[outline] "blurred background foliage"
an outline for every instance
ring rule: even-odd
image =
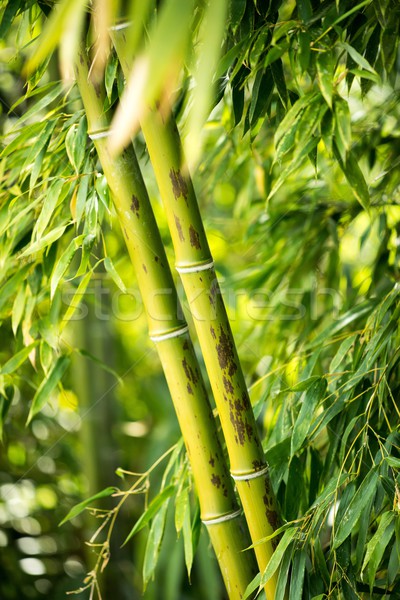
[[[400,237],[399,6],[395,0],[354,2],[308,0],[268,2],[230,0],[207,36],[208,3],[193,2],[193,13],[181,15],[178,2],[165,2],[91,3],[100,33],[119,16],[129,14],[139,25],[131,42],[140,55],[154,57],[159,46],[143,43],[146,30],[158,32],[156,16],[165,9],[185,28],[178,51],[170,37],[153,37],[174,49],[175,73],[165,59],[151,94],[163,96],[167,74],[172,77],[172,106],[183,132],[208,236],[271,469],[272,481],[285,518],[297,533],[280,558],[280,579],[285,582],[290,567],[297,584],[290,598],[396,598],[400,593],[399,392],[399,241]],[[0,206],[1,324],[0,416],[2,436],[0,467],[0,598],[64,598],[67,591],[79,589],[94,564],[97,548],[87,544],[99,522],[88,510],[58,527],[73,506],[110,485],[128,490],[134,476],[122,472],[144,472],[180,438],[164,379],[147,333],[142,305],[102,174],[87,134],[85,117],[74,85],[67,81],[71,56],[85,19],[86,2],[55,3],[15,0],[1,2],[0,89],[2,142]],[[178,499],[191,483],[184,453],[179,447],[165,476],[169,455],[148,477],[142,493],[128,496],[114,524],[109,564],[98,577],[104,599],[142,597],[144,555],[149,582],[143,598],[225,598],[220,578],[204,531],[200,535],[190,585],[185,570],[189,550],[175,530],[181,500],[169,500],[165,532],[152,564],[146,551],[147,527],[121,549],[121,544],[144,509],[143,492],[157,498],[163,475],[175,488]],[[108,106],[117,107],[125,85],[114,53],[100,44],[99,77],[104,67]],[[168,231],[140,131],[135,142],[169,258],[173,261]],[[195,550],[199,526],[195,499],[191,496],[192,542]],[[61,41],[72,12],[78,27],[68,44]],[[33,38],[44,34],[48,53],[39,57]],[[104,497],[93,505],[105,511],[115,506],[116,498]],[[56,13],[51,36],[46,24]],[[33,64],[26,83],[26,62]],[[211,49],[223,41],[220,55]],[[60,51],[50,54],[61,39]],[[133,119],[130,134],[138,130]]]

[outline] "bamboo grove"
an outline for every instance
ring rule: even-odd
[[[107,247],[108,228],[121,240],[120,251],[142,299],[149,341],[157,352],[186,450],[167,451],[145,474],[125,473],[138,479],[126,492],[110,484],[63,514],[62,526],[88,509],[103,522],[88,542],[99,558],[78,592],[101,595],[101,581],[113,560],[113,529],[134,495],[146,494],[145,510],[119,542],[126,544],[149,528],[142,573],[145,587],[156,572],[173,496],[175,500],[175,530],[183,535],[184,554],[189,577],[200,526],[213,548],[228,599],[309,600],[396,597],[400,592],[400,435],[398,430],[399,202],[399,8],[395,0],[263,2],[249,0],[108,2],[94,1],[4,2],[0,28],[4,40],[17,39],[26,94],[16,98],[2,124],[0,212],[1,260],[0,317],[7,326],[4,337],[10,348],[1,349],[0,423],[7,442],[7,422],[20,413],[33,428],[66,378],[77,351],[68,331],[93,278],[100,270],[127,296],[124,282]],[[225,292],[228,286],[239,296],[244,285],[253,316],[248,324],[241,304],[239,323],[228,319],[233,307]],[[224,266],[213,249],[213,217],[227,246],[236,246]],[[150,473],[170,455],[157,493],[150,484]],[[62,290],[72,284],[72,299],[63,311]],[[96,432],[91,432],[90,453],[96,450]],[[117,504],[105,511],[104,499]],[[257,296],[269,299],[259,306]]]

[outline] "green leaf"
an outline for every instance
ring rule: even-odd
[[[26,360],[34,348],[38,345],[39,341],[37,340],[21,350],[10,359],[6,362],[0,370],[0,375],[8,375],[12,373],[18,369]]]
[[[83,299],[88,285],[90,281],[93,274],[93,271],[88,271],[81,280],[74,294],[64,315],[61,322],[61,330],[63,330],[67,323],[71,320]]]
[[[36,242],[34,242],[27,247],[20,255],[20,258],[25,258],[23,257],[29,256],[42,250],[46,247],[50,245],[61,237],[65,231],[68,225],[62,225],[52,230]]]
[[[5,421],[13,400],[15,391],[15,388],[10,386],[10,387],[0,391],[0,441],[3,442],[3,430]]]
[[[50,18],[46,22],[43,32],[40,36],[34,52],[33,51],[26,65],[26,72],[31,73],[39,66],[41,62],[51,54],[57,46],[69,23],[71,16],[74,16],[78,12],[83,14],[86,4],[85,0],[64,0],[55,7],[51,12]]]
[[[147,584],[154,574],[156,567],[161,547],[162,539],[164,534],[168,505],[168,499],[161,507],[155,516],[152,522],[147,540],[143,566],[143,573],[144,591],[146,588]]]
[[[261,577],[260,584],[261,589],[269,580],[273,575],[279,566],[281,562],[285,552],[291,542],[297,534],[297,528],[291,528],[286,530],[280,540],[278,545],[269,561],[267,566]]]
[[[115,493],[119,491],[117,487],[108,487],[94,495],[78,504],[73,507],[59,524],[59,526],[63,525],[66,522],[74,518],[80,514],[91,504],[96,500],[106,497],[108,497]]]
[[[187,509],[188,504],[189,506],[189,492],[187,487],[183,487],[178,493],[175,500],[175,527],[178,534],[181,531],[184,523],[185,516]]]
[[[104,265],[106,270],[113,280],[114,282],[121,291],[126,294],[128,292],[127,291],[126,287],[121,278],[116,270],[112,261],[108,256],[104,260]]]
[[[305,572],[305,568],[307,553],[304,549],[300,549],[295,551],[291,575],[290,582],[290,589],[289,600],[301,600],[303,596],[303,589]]]
[[[361,571],[361,576],[366,567],[371,559],[385,531],[390,524],[393,520],[395,515],[392,511],[388,511],[383,514],[380,519],[379,525],[375,533],[372,537],[367,546],[363,563]]]
[[[289,110],[279,125],[274,137],[275,147],[277,147],[282,143],[282,138],[289,134],[289,133],[300,117],[301,111],[308,106],[310,102],[314,100],[316,96],[316,92],[311,92],[306,94],[297,100],[293,106]]]
[[[324,378],[320,378],[313,382],[309,388],[303,395],[303,401],[300,412],[294,425],[291,443],[291,457],[300,449],[306,437],[314,416],[316,407],[324,397],[327,387],[327,383]]]
[[[46,193],[41,212],[34,227],[33,238],[39,241],[53,214],[58,201],[59,201],[64,183],[63,179],[58,179],[53,182],[49,189]]]
[[[334,104],[335,118],[335,135],[337,141],[339,138],[339,141],[347,153],[351,149],[351,120],[349,107],[347,102],[342,98],[336,95]],[[342,155],[342,159],[345,160],[345,156]]]
[[[21,285],[19,289],[14,301],[11,315],[12,325],[12,329],[15,337],[19,325],[21,321],[24,312],[26,300],[26,289],[25,285]]]
[[[189,579],[190,579],[191,570],[193,562],[193,549],[192,530],[190,514],[190,504],[191,503],[187,502],[184,507],[183,530],[184,551],[186,567]]]
[[[316,62],[319,84],[320,90],[329,107],[332,108],[333,80],[333,73],[334,67],[332,53],[329,51],[317,52]]]
[[[156,514],[161,507],[173,494],[175,490],[175,485],[169,485],[158,495],[152,500],[147,509],[141,516],[135,524],[128,535],[123,544],[123,546],[137,533],[146,526],[149,522]]]
[[[382,528],[380,537],[378,539],[377,543],[374,547],[369,559],[368,568],[368,578],[371,591],[375,580],[376,574],[382,559],[384,553],[387,548],[390,548],[391,539],[395,531],[394,513],[391,513],[392,517],[389,523]]]
[[[357,334],[353,334],[346,338],[341,344],[337,352],[331,362],[329,368],[329,373],[335,373],[345,357],[348,357],[349,350],[354,343],[357,338]]]
[[[72,240],[55,265],[50,281],[50,296],[51,300],[53,299],[59,283],[64,274],[68,268],[77,250],[77,243],[78,237],[77,239]],[[80,239],[84,236],[79,236]]]
[[[274,600],[285,600],[286,597],[285,594],[286,587],[289,580],[290,568],[290,564],[292,556],[292,552],[286,551],[283,557],[279,570],[276,589],[275,596]]]
[[[347,508],[340,523],[333,540],[332,549],[338,548],[352,532],[363,510],[372,496],[375,494],[379,475],[375,466],[369,472],[358,488]]]
[[[48,401],[51,393],[61,379],[69,365],[70,361],[70,356],[65,355],[58,358],[57,361],[47,377],[42,382],[37,390],[33,399],[27,421],[28,425],[34,416],[39,412]]]
[[[378,76],[376,72],[366,59],[359,53],[356,49],[345,42],[339,42],[339,46],[346,50],[351,57],[361,68],[371,72],[377,76]]]

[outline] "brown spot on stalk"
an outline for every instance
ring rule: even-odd
[[[188,350],[189,348],[189,344],[187,338],[184,342],[183,346],[183,350]]]
[[[196,373],[191,366],[187,361],[185,357],[182,361],[182,365],[185,372],[185,374],[188,380],[194,384],[196,384],[198,380],[198,374],[196,369]]]
[[[157,256],[154,257],[155,262],[159,263],[157,262],[159,262],[159,257]]]
[[[210,459],[209,461],[208,461],[211,466],[214,467],[215,463],[215,459],[214,459],[211,454]]]
[[[138,219],[139,217],[139,209],[140,205],[139,200],[135,195],[132,195],[131,209],[134,214],[135,214]]]
[[[197,248],[195,249],[200,249],[201,247],[199,235],[192,225],[190,225],[189,230],[190,242],[191,246]]]
[[[172,188],[175,199],[177,199],[182,196],[186,202],[188,194],[188,190],[187,185],[179,169],[175,170],[172,168],[169,173],[172,185]]]
[[[210,302],[213,306],[215,306],[216,298],[219,288],[218,283],[216,279],[214,279],[210,287],[210,292],[209,296]]]
[[[218,488],[221,486],[221,480],[219,476],[214,474],[213,473],[211,480],[212,485],[213,485]]]
[[[269,523],[274,531],[276,531],[279,527],[280,522],[279,519],[278,515],[275,511],[268,508],[266,508],[266,516]],[[275,549],[278,544],[279,539],[273,538],[272,538],[271,542]]]
[[[265,467],[265,463],[263,461],[259,460],[255,460],[251,462],[256,472],[257,471],[261,470]]]
[[[146,274],[148,272],[147,269],[146,265],[143,263],[142,265],[143,269],[145,272]]]
[[[216,340],[216,335],[215,330],[211,325],[210,327],[210,332],[214,340],[215,338]]]
[[[185,239],[183,232],[181,223],[179,218],[174,212],[174,215],[175,223],[179,238],[182,243],[183,241],[184,243]]]
[[[191,386],[189,382],[187,385],[187,389],[188,393],[193,395],[193,391]]]
[[[230,380],[225,377],[225,374],[223,377],[223,381],[224,387],[227,393],[229,394],[233,394],[234,390],[233,386]]]
[[[230,420],[234,428],[235,432],[235,439],[236,443],[239,443],[242,447],[245,442],[245,432],[246,434],[245,425],[243,419],[239,412],[235,415],[233,410],[231,408],[230,413]]]
[[[79,60],[81,65],[84,65],[84,61],[85,63],[82,53],[79,53]]]
[[[237,371],[237,367],[236,363],[234,359],[234,348],[233,341],[229,335],[228,337],[221,324],[220,329],[219,342],[216,347],[218,356],[219,364],[222,369],[227,369],[230,377]]]

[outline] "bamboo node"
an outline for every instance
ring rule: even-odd
[[[206,525],[207,526],[216,524],[228,521],[234,519],[238,517],[242,514],[242,509],[238,509],[238,510],[232,512],[221,516],[219,517],[208,519],[202,520],[202,523]]]
[[[107,128],[108,129],[104,129],[93,132],[88,132],[88,136],[92,141],[103,138],[109,137],[111,134],[111,130]]]
[[[210,270],[214,268],[214,263],[215,262],[211,261],[210,262],[198,264],[195,264],[187,266],[177,266],[175,267],[177,272],[181,274],[189,273],[193,273],[208,270]]]
[[[249,474],[235,474],[231,472],[231,477],[236,481],[244,481],[246,480],[258,478],[263,476],[267,474],[269,470],[269,465],[266,465],[263,469],[253,472],[247,473]]]
[[[171,338],[178,337],[187,333],[188,331],[188,325],[185,325],[185,326],[175,330],[166,333],[154,335],[149,336],[152,341],[156,343],[166,340]]]
[[[132,21],[127,21],[119,23],[109,27],[109,31],[117,31],[122,30],[128,28],[132,25]]]

